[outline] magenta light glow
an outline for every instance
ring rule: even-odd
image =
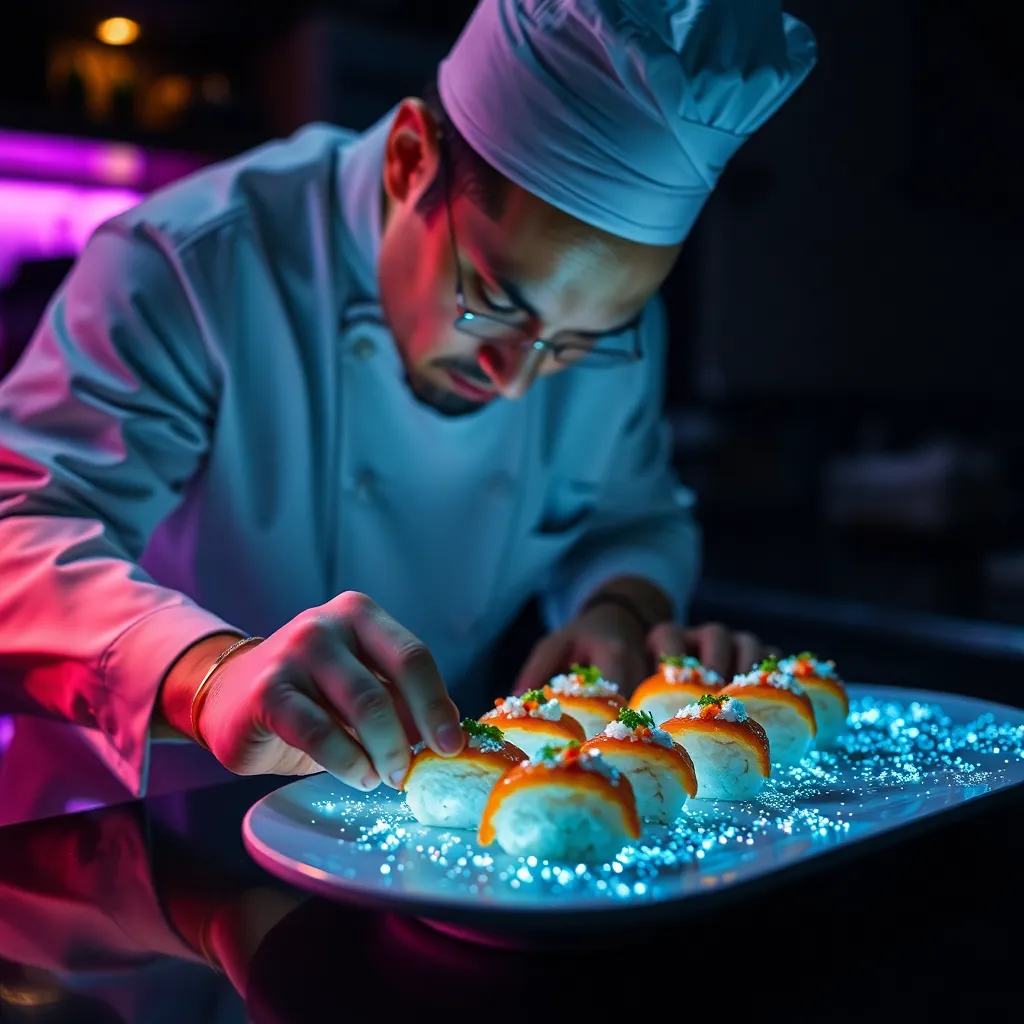
[[[21,263],[27,260],[72,257],[79,253],[96,227],[139,202],[143,197],[142,193],[131,189],[77,185],[55,182],[0,179],[0,287],[8,283]]]
[[[33,178],[132,188],[142,191],[150,191],[197,169],[208,161],[196,155],[143,149],[129,144],[4,130],[0,130],[0,176],[20,179]]]

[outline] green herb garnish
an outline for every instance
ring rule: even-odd
[[[577,664],[573,664],[570,669],[570,674],[581,677],[584,683],[592,685],[601,681],[602,676],[599,668],[595,666],[584,666]]]
[[[556,760],[559,755],[570,749],[578,748],[581,743],[577,740],[571,740],[564,744],[558,743],[546,744],[538,751],[536,760],[541,761]]]
[[[719,696],[708,693],[704,693],[697,702],[700,707],[704,708],[713,705],[720,707],[730,697],[726,696]]]
[[[761,661],[761,662],[757,669],[762,672],[776,672],[779,668],[779,662],[777,656],[769,656]]]
[[[524,702],[533,701],[539,704],[543,704],[548,702],[548,698],[544,693],[542,689],[532,689],[527,691],[522,695],[521,700]]]
[[[484,724],[470,718],[467,718],[461,721],[461,726],[466,733],[471,737],[492,741],[498,743],[504,742],[504,732],[496,726]]]
[[[619,710],[618,721],[622,724],[631,729],[636,729],[645,727],[652,729],[656,728],[656,724],[652,714],[646,711],[640,711],[627,707],[623,707]]]
[[[692,656],[676,655],[669,655],[662,653],[660,656],[660,663],[669,667],[698,669],[702,666],[698,658]]]
[[[796,656],[796,660],[801,661],[805,660],[818,661],[817,656],[813,652],[809,651],[804,651]]]

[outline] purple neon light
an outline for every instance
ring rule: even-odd
[[[0,286],[6,284],[16,272],[19,264],[27,260],[77,256],[96,227],[139,202],[144,194],[130,189],[74,185],[64,183],[0,179]]]
[[[85,180],[103,184],[121,186],[137,186],[142,182],[146,168],[146,155],[136,146],[4,131],[0,133],[0,173],[21,177],[36,177],[51,180]]]
[[[33,178],[132,188],[149,191],[185,175],[207,162],[203,157],[192,154],[143,149],[131,144],[12,131],[0,129],[0,176],[20,179]]]

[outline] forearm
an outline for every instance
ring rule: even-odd
[[[596,588],[584,602],[582,608],[587,610],[608,605],[620,607],[634,616],[642,626],[648,630],[659,623],[671,620],[673,616],[673,600],[662,587],[651,581],[641,577],[623,575],[613,578]]]

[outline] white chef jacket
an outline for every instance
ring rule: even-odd
[[[175,183],[99,228],[52,300],[26,353],[0,386],[0,697],[0,711],[43,710],[74,722],[131,791],[145,790],[151,714],[161,679],[180,652],[203,637],[228,628],[266,636],[301,612],[348,590],[363,591],[429,646],[460,710],[475,715],[490,698],[478,659],[531,595],[539,594],[550,627],[564,623],[600,583],[623,573],[647,577],[673,597],[676,617],[683,617],[698,568],[698,535],[688,497],[671,473],[669,434],[661,415],[666,331],[661,303],[653,301],[641,321],[642,361],[609,371],[573,369],[538,382],[521,401],[496,401],[467,416],[448,418],[414,398],[380,309],[375,271],[381,234],[381,171],[390,114],[363,135],[317,124]]]

